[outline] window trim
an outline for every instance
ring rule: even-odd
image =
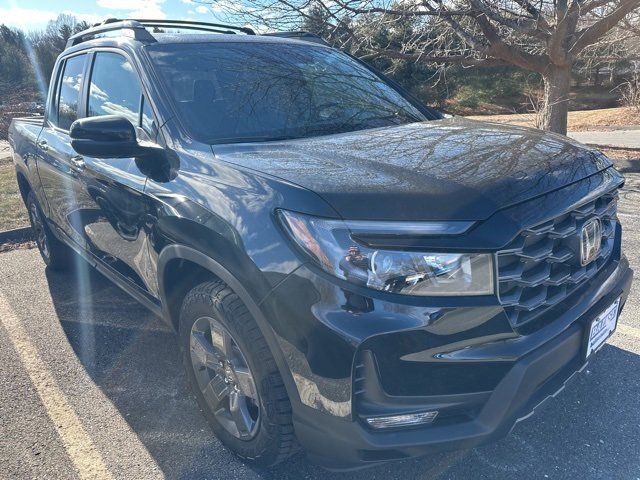
[[[160,126],[154,111],[153,105],[148,96],[143,93],[141,96],[140,108],[139,117],[139,127],[152,141],[156,142],[158,137],[160,134]],[[143,120],[144,107],[148,104],[150,109],[153,117],[152,121],[155,123],[155,134],[153,134],[145,130]]]
[[[54,78],[53,87],[51,93],[52,98],[50,104],[48,104],[46,119],[47,124],[53,127],[57,127],[58,119],[58,105],[59,101],[60,81],[62,77],[66,63],[66,58],[60,62],[59,67]],[[51,118],[55,115],[55,121]]]

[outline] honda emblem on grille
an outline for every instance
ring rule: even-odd
[[[580,244],[581,248],[581,265],[585,266],[595,259],[598,255],[600,251],[602,239],[602,229],[600,220],[596,218],[589,221],[583,225],[581,233],[581,240]]]

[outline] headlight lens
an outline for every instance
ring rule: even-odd
[[[284,226],[294,241],[324,270],[354,284],[392,293],[419,296],[452,296],[489,295],[494,293],[493,263],[491,254],[477,253],[448,253],[401,251],[374,249],[358,244],[352,237],[354,226],[339,220],[326,219],[280,210],[278,214]],[[391,222],[382,222],[378,231],[375,222],[366,222],[366,233],[387,235],[392,234],[393,228]],[[463,225],[440,223],[444,235],[463,231]],[[406,224],[398,222],[398,235],[407,234]],[[426,223],[424,231],[428,234],[437,233],[432,224]]]

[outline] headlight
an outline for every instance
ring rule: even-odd
[[[345,222],[337,220],[319,218],[287,211],[279,210],[278,214],[284,226],[294,241],[324,270],[354,284],[392,293],[420,296],[450,296],[489,295],[494,293],[493,263],[491,254],[477,253],[448,253],[403,251],[375,249],[362,245],[353,239],[354,231],[371,235],[442,235],[462,233],[471,226],[470,222],[438,222],[421,224],[401,222]]]

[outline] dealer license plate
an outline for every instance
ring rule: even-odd
[[[589,334],[586,342],[586,358],[589,358],[590,355],[601,347],[616,328],[618,318],[618,314],[620,302],[620,297],[615,302],[604,311],[595,319],[590,323]]]

